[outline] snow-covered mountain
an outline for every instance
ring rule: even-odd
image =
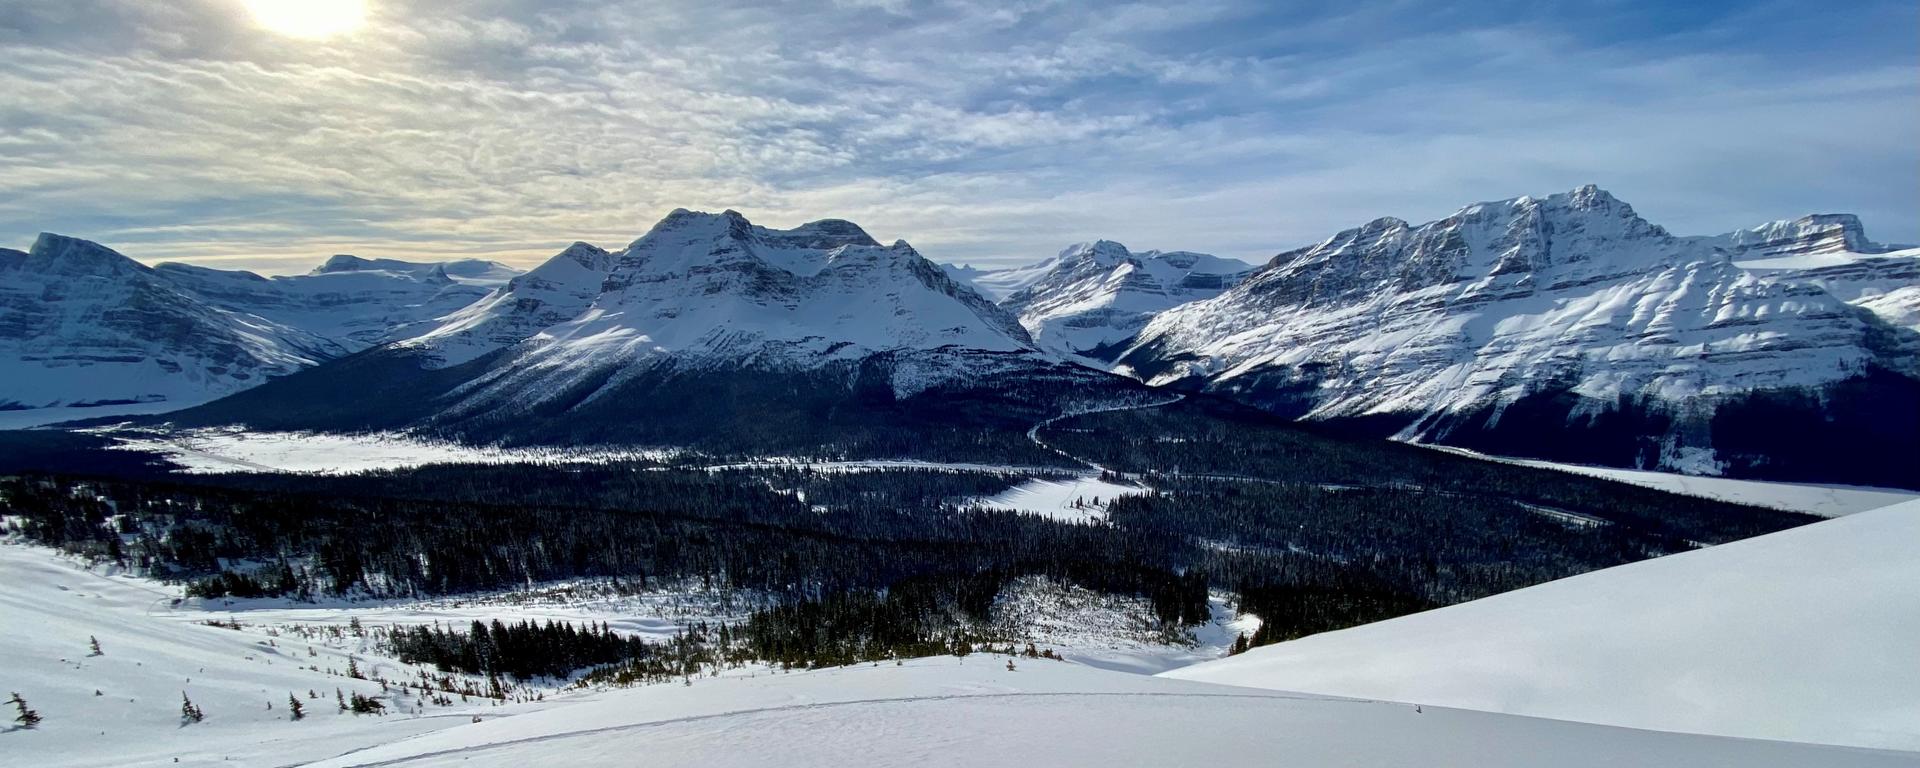
[[[949,276],[902,241],[882,246],[852,223],[828,219],[785,231],[756,226],[734,211],[715,214],[677,210],[617,254],[578,244],[423,333],[208,410],[211,417],[290,427],[429,427],[462,437],[525,442],[601,443],[745,438],[760,432],[775,442],[801,437],[828,422],[876,430],[922,393],[992,392],[991,398],[1023,399],[1022,390],[1131,387],[1112,377],[1054,360],[1039,351],[1016,317]]]
[[[10,251],[0,256],[0,410],[58,409],[72,419],[115,411],[180,407],[243,389],[347,353],[339,341],[305,328],[229,308],[174,281],[168,273],[145,266],[97,243],[48,233],[40,235],[29,252]]]
[[[415,263],[388,259],[370,260],[352,256],[335,256],[307,275],[263,277],[250,272],[221,270],[176,263],[157,264],[155,272],[207,302],[227,310],[260,316],[328,338],[351,352],[436,327],[428,323],[468,306],[518,274],[513,268],[493,262],[465,261],[442,263]]]
[[[944,264],[941,268],[957,281],[973,287],[978,293],[992,301],[999,302],[1045,277],[1052,266],[1053,259],[1017,267],[1000,269],[983,269],[968,265]]]
[[[902,241],[883,247],[850,222],[827,220],[784,231],[754,226],[738,213],[706,214],[676,210],[616,257],[592,302],[575,317],[538,329],[516,353],[515,372],[491,378],[472,395],[507,394],[525,404],[538,404],[593,379],[604,392],[660,363],[688,367],[739,367],[770,370],[812,370],[831,363],[863,360],[882,353],[1023,352],[1032,344],[1015,319],[951,279]],[[909,376],[895,381],[895,390],[908,394],[936,381]],[[961,378],[974,373],[957,367],[926,374]],[[430,350],[443,334],[435,331],[418,342]]]
[[[1289,691],[1403,701],[1648,729],[1920,751],[1920,667],[1900,660],[1912,657],[1911,639],[1920,629],[1920,571],[1909,545],[1920,537],[1920,502],[1910,502],[1750,539],[1612,568],[1427,612],[1260,648],[1232,657],[1168,672],[1169,677]]]
[[[1690,239],[1705,242],[1725,250],[1738,261],[1755,266],[1778,268],[1786,266],[1786,262],[1774,262],[1799,256],[1798,265],[1802,267],[1823,266],[1838,263],[1837,259],[1824,259],[1820,257],[1843,257],[1847,254],[1879,254],[1902,249],[1873,242],[1866,236],[1864,227],[1858,217],[1851,214],[1814,214],[1791,220],[1779,220],[1717,236]]]
[[[1902,458],[1920,449],[1920,366],[1911,329],[1892,328],[1812,282],[1774,279],[1740,267],[1718,243],[1672,236],[1596,186],[1561,194],[1471,205],[1444,219],[1417,226],[1387,217],[1276,257],[1255,275],[1217,297],[1176,307],[1153,319],[1118,360],[1118,369],[1149,381],[1232,394],[1288,415],[1343,422],[1372,432],[1502,453],[1599,464],[1874,484],[1918,482]],[[1824,232],[1809,242],[1836,240]]]
[[[408,274],[425,279],[442,280],[488,288],[498,287],[520,274],[521,270],[499,262],[476,259],[464,259],[434,262],[416,262],[381,258],[369,259],[348,254],[338,254],[311,271],[310,275],[335,274],[349,272],[384,272]]]
[[[545,328],[574,318],[593,302],[613,264],[614,254],[584,242],[577,242],[534,269],[495,288],[480,299],[444,318],[407,345],[430,353],[436,366],[459,364],[526,340]]]
[[[1029,267],[970,276],[976,285],[1009,286],[1024,283],[1000,300],[1000,306],[1014,313],[1039,346],[1055,353],[1101,359],[1119,351],[1119,345],[1137,334],[1155,315],[1180,304],[1215,296],[1251,274],[1253,267],[1243,262],[1199,253],[1149,251],[1135,254],[1118,242],[1101,241],[1071,245],[1053,258]]]
[[[1920,332],[1920,247],[1884,245],[1868,239],[1858,218],[1849,214],[1820,214],[1789,221],[1777,221],[1706,240],[1728,251],[1742,268],[1779,280],[1806,281],[1849,303],[1861,307],[1897,327]]]
[[[148,267],[95,242],[43,233],[29,252],[0,251],[0,272],[7,276],[0,288],[0,347],[7,376],[0,376],[0,408],[13,411],[3,423],[11,425],[129,413],[152,413],[196,404],[429,327],[422,325],[474,302],[518,272],[498,263],[469,260],[443,263],[418,263],[336,256],[308,275],[273,277],[173,263]]]

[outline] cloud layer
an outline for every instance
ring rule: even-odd
[[[771,226],[831,216],[858,220],[882,239],[907,238],[936,259],[997,265],[1036,260],[1070,241],[1097,237],[1257,259],[1381,215],[1429,220],[1462,204],[1600,183],[1678,233],[1705,234],[1815,211],[1857,211],[1880,240],[1920,241],[1920,65],[1920,9],[1909,2],[1725,4],[1483,2],[1468,8],[1388,0],[1340,7],[1232,0],[1104,5],[1036,0],[841,0],[817,4],[663,0],[371,0],[367,27],[320,43],[275,35],[256,26],[237,0],[15,0],[0,9],[0,244],[22,244],[42,229],[100,239],[132,255],[291,273],[334,251],[400,257],[476,255],[530,264],[576,239],[623,245],[671,208],[738,209]]]

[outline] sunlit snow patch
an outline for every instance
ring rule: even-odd
[[[107,433],[118,441],[116,448],[161,454],[188,473],[267,472],[338,474],[454,463],[600,462],[623,460],[660,460],[671,456],[674,451],[661,449],[511,449],[429,440],[395,433],[335,434],[300,432],[253,432],[233,430],[196,430],[162,435]]]
[[[1494,456],[1445,446],[1426,446],[1434,449],[1505,463],[1571,472],[1674,493],[1829,517],[1837,517],[1880,508],[1920,498],[1920,492],[1910,490],[1827,484],[1797,483],[1697,476],[1677,473],[1560,463],[1538,460]]]
[[[1117,497],[1143,494],[1147,490],[1138,486],[1120,485],[1104,481],[1095,476],[1089,475],[1072,479],[1034,479],[982,500],[979,505],[989,508],[1025,512],[1063,521],[1080,523],[1105,521],[1107,504]]]

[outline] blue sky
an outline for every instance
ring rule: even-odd
[[[1106,237],[1140,248],[1203,250],[1255,261],[1382,215],[1429,221],[1468,203],[1600,184],[1678,234],[1707,234],[1812,212],[1856,211],[1878,240],[1920,242],[1920,3],[1360,2],[1337,4],[1205,0],[1144,4],[887,0],[763,3],[577,0],[369,0],[365,26],[318,42],[264,30],[239,0],[10,0],[0,7],[0,245],[24,246],[42,229],[97,239],[136,257],[296,273],[334,252],[417,258],[480,256],[530,265],[577,239],[619,247],[673,208],[738,209],[758,223],[782,227],[825,216],[854,219],[884,241],[903,237],[937,260],[1000,265],[1038,260],[1072,241]]]

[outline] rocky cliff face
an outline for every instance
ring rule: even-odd
[[[1563,194],[1472,205],[1442,220],[1416,226],[1384,218],[1278,257],[1264,269],[1219,297],[1171,309],[1152,320],[1119,360],[1119,369],[1153,382],[1230,393],[1289,415],[1347,424],[1402,438],[1554,458],[1705,472],[1811,475],[1829,468],[1792,469],[1770,458],[1766,437],[1716,419],[1762,397],[1776,409],[1799,409],[1801,396],[1844,410],[1839,398],[1893,396],[1914,386],[1917,369],[1906,339],[1816,284],[1771,278],[1740,268],[1718,243],[1674,237],[1601,189],[1585,187]],[[1889,449],[1876,424],[1861,422],[1826,432],[1867,441],[1849,453]],[[1818,241],[1845,238],[1821,231]],[[1891,407],[1889,421],[1905,418]]]
[[[1842,300],[1867,310],[1895,327],[1920,332],[1920,248],[1884,245],[1868,239],[1858,218],[1848,214],[1821,214],[1790,221],[1778,221],[1704,240],[1729,252],[1740,267],[1775,280],[1803,282],[1814,285]]]
[[[1846,253],[1870,254],[1884,252],[1891,249],[1869,240],[1858,217],[1851,214],[1815,214],[1792,220],[1780,220],[1702,240],[1723,249],[1738,260],[1761,260],[1784,257]]]

